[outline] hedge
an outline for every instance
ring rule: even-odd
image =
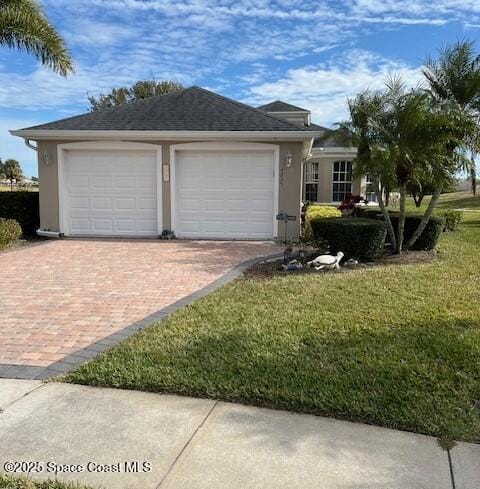
[[[342,218],[315,219],[311,221],[312,230],[314,237],[318,240],[323,239],[327,241],[330,247],[331,253],[343,252],[346,258],[368,259],[368,260],[380,257],[384,251],[387,232],[385,223],[370,219],[350,217],[340,217]]]
[[[17,191],[0,192],[0,218],[13,219],[17,221],[20,225],[24,235],[31,236],[35,235],[36,231],[39,227],[39,192]]]
[[[16,221],[12,219],[8,219],[0,218],[0,250],[5,248],[19,239],[22,234],[22,230],[20,226]]]
[[[445,226],[445,221],[443,218],[436,216],[432,216],[426,226],[422,233],[411,248],[413,250],[423,250],[427,251],[435,248],[438,242],[440,236]],[[419,214],[406,214],[404,232],[404,245],[406,245],[418,226],[423,216]],[[396,212],[389,212],[390,218],[395,231],[396,232],[398,228],[399,212],[395,211]],[[366,218],[378,220],[383,222],[384,220],[383,214],[370,212],[364,215]]]

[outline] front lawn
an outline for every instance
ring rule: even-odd
[[[11,475],[1,474],[0,472],[0,489],[93,489],[89,486],[85,486],[74,483],[67,483],[56,480],[45,480],[41,481],[23,477],[19,477]]]
[[[458,231],[441,237],[438,259],[427,263],[362,269],[340,274],[296,275],[266,279],[240,279],[138,334],[68,375],[68,381],[86,384],[202,396],[335,417],[450,438],[480,442],[480,211],[465,213],[465,221]]]

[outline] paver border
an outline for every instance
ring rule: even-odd
[[[264,261],[282,257],[284,253],[276,253],[270,255],[252,258],[237,265],[209,284],[202,288],[128,326],[77,351],[45,367],[41,366],[10,364],[0,364],[0,378],[32,380],[45,380],[52,377],[61,375],[85,363],[100,353],[126,339],[141,330],[163,319],[174,312],[186,306],[216,290],[238,277],[251,266]]]

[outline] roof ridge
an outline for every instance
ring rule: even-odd
[[[278,122],[279,121],[289,126],[293,127],[297,130],[306,130],[299,126],[292,123],[283,119],[278,118],[271,115],[254,107],[249,105],[230,98],[216,93],[199,86],[194,85],[189,88],[197,89],[217,98],[227,101],[236,105],[250,110],[260,114]]]

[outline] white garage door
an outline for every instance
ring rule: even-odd
[[[181,151],[177,154],[176,167],[176,232],[179,237],[258,239],[272,238],[274,233],[273,227],[274,219],[274,157],[272,151],[245,152]]]
[[[66,158],[65,175],[66,198],[64,203],[66,215],[66,234],[75,235],[137,236],[150,236],[158,234],[157,223],[156,154],[151,151],[125,150],[68,150]]]

